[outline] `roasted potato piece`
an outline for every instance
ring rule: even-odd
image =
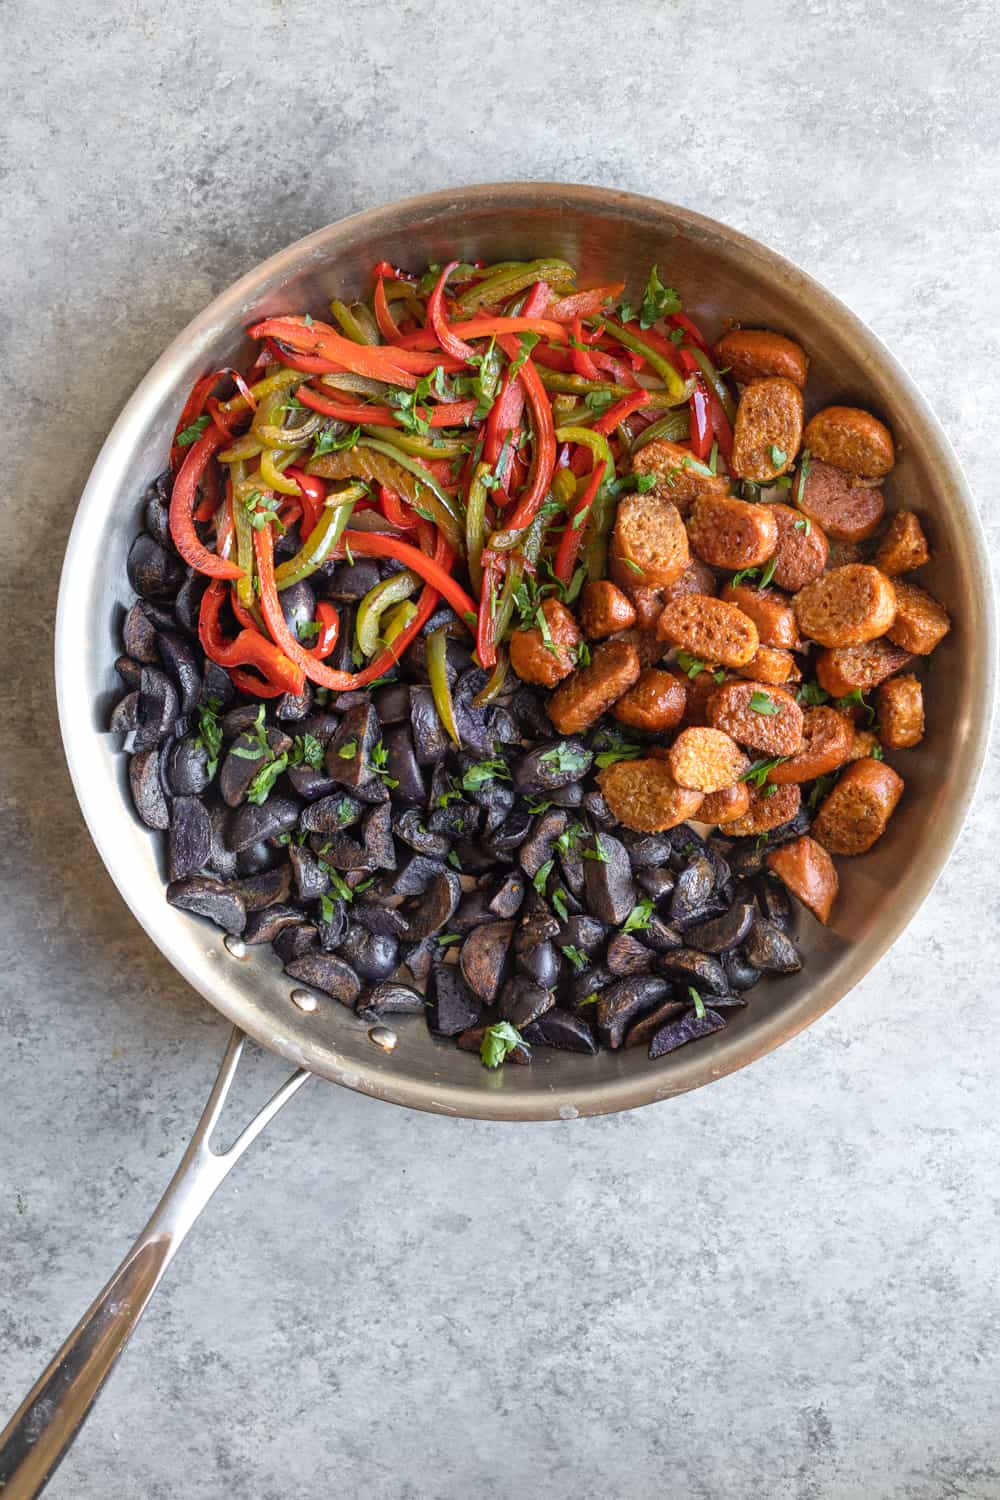
[[[559,686],[547,702],[547,713],[559,734],[572,735],[587,729],[638,679],[641,670],[639,657],[633,645],[623,642],[607,641],[595,648],[590,665],[579,669]]]
[[[831,853],[845,855],[866,853],[882,835],[904,789],[902,778],[886,763],[872,758],[862,758],[851,763],[842,773],[838,781],[820,805],[812,826],[812,836]]]
[[[876,568],[865,564],[850,564],[831,571],[799,591],[792,601],[798,626],[802,634],[826,647],[861,645],[887,633],[893,624],[897,606],[896,591],[891,581]]]
[[[584,636],[589,640],[599,639],[631,627],[637,622],[637,611],[627,595],[613,583],[606,579],[590,581],[582,589],[580,601],[580,621]]]
[[[618,762],[600,771],[596,779],[608,806],[616,818],[627,827],[644,832],[657,832],[676,826],[697,814],[703,800],[701,792],[679,787],[671,774],[668,763],[661,759],[650,758]]]
[[[876,698],[878,713],[879,734],[883,745],[893,749],[913,748],[923,739],[925,724],[922,685],[913,674],[903,674],[892,678],[880,685]]]
[[[815,661],[816,678],[820,686],[834,698],[844,697],[858,690],[865,692],[911,663],[915,655],[890,644],[884,638],[862,645],[821,650],[817,653]]]
[[[801,784],[836,770],[850,758],[854,735],[854,726],[848,718],[831,707],[823,705],[807,709],[803,712],[802,744],[800,749],[768,773],[767,781],[772,784]]]
[[[750,788],[750,799],[748,811],[742,816],[726,824],[726,835],[734,837],[757,836],[790,821],[799,810],[801,803],[800,790],[797,783],[776,787]]]
[[[695,502],[687,522],[689,545],[697,556],[713,567],[735,570],[762,565],[771,557],[777,545],[777,523],[768,506],[755,504],[727,496],[706,496]]]
[[[687,448],[665,439],[659,439],[647,444],[631,457],[632,473],[652,474],[657,482],[652,494],[673,503],[684,516],[693,501],[703,494],[727,494],[729,484],[723,476],[706,474],[704,465],[698,465]]]
[[[737,744],[727,733],[711,727],[691,727],[681,731],[670,748],[668,764],[678,786],[691,788],[706,794],[722,791],[736,784],[750,766],[749,760]]]
[[[809,360],[804,350],[797,342],[769,330],[733,329],[722,337],[715,347],[715,357],[720,367],[728,369],[733,379],[741,385],[769,377],[781,377],[803,388],[807,380]]]
[[[861,409],[835,405],[823,409],[810,420],[803,435],[803,443],[815,458],[862,477],[882,477],[893,468],[895,461],[893,439],[888,427],[871,414]]]
[[[626,494],[619,503],[610,551],[617,571],[623,568],[632,574],[633,582],[652,587],[667,585],[679,578],[689,563],[690,555],[686,530],[677,507],[653,491],[645,494]]]
[[[801,748],[803,740],[803,712],[793,696],[780,687],[751,681],[731,681],[717,688],[708,701],[707,716],[711,726],[724,731],[740,744],[767,756],[793,755]]]
[[[743,389],[737,408],[730,470],[739,477],[757,482],[767,482],[786,472],[794,461],[801,444],[804,412],[802,390],[791,380],[778,377],[757,380]]]
[[[677,674],[649,667],[642,672],[635,684],[619,699],[612,710],[614,718],[629,727],[648,733],[659,733],[675,727],[683,717],[687,699],[687,680]]]
[[[930,551],[919,518],[912,511],[897,511],[890,516],[885,532],[879,543],[873,559],[876,566],[892,578],[923,566],[930,560]]]
[[[568,608],[558,600],[550,597],[543,600],[540,609],[545,620],[548,640],[540,627],[513,631],[510,638],[510,664],[523,681],[539,684],[551,688],[572,672],[576,658],[576,648],[580,640],[580,634],[574,617]]]
[[[795,594],[823,573],[827,566],[829,554],[829,542],[822,528],[794,508],[780,503],[775,503],[768,506],[775,518],[778,528],[773,581],[781,588]]]
[[[895,582],[896,613],[887,632],[888,638],[894,645],[919,655],[926,655],[932,652],[951,628],[949,615],[942,605],[928,593],[914,584],[898,578]]]
[[[839,888],[839,878],[828,852],[814,839],[806,835],[770,851],[766,857],[766,863],[792,894],[814,914],[821,923],[826,924]]]
[[[706,662],[738,667],[751,659],[759,645],[758,631],[752,621],[737,608],[713,597],[691,594],[668,602],[661,613],[657,628],[658,637]]]
[[[881,488],[859,484],[844,470],[814,458],[808,468],[804,485],[796,486],[796,503],[802,513],[821,526],[830,540],[858,543],[874,535],[882,519],[885,507],[884,497]]]

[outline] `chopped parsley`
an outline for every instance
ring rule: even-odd
[[[371,754],[371,762],[376,775],[380,777],[388,788],[393,789],[399,786],[398,779],[391,776],[386,769],[388,758],[388,752],[380,738],[373,748]]]
[[[264,705],[262,702],[258,707],[254,723],[242,731],[241,737],[250,743],[243,745],[235,744],[230,752],[238,758],[254,760],[271,755],[271,751],[267,736]]]
[[[658,268],[654,264],[647,281],[639,315],[640,328],[645,330],[661,318],[678,312],[681,307],[680,299],[675,289],[663,285],[658,275]]]
[[[695,1014],[698,1019],[704,1018],[706,1012],[706,1008],[703,1000],[698,990],[692,986],[688,986],[688,994],[695,1010]]]
[[[480,1048],[480,1055],[483,1065],[489,1069],[498,1068],[515,1049],[525,1045],[518,1030],[510,1022],[500,1021],[488,1027],[483,1036]]]
[[[784,762],[789,757],[778,756],[754,761],[748,770],[739,779],[758,789],[764,786],[769,772]]]
[[[810,450],[806,447],[802,453],[794,491],[795,504],[800,505],[802,500],[810,468]]]
[[[210,419],[208,414],[203,414],[197,418],[189,425],[176,435],[175,441],[178,446],[184,447],[189,446],[196,442],[204,432],[208,425]]]
[[[645,930],[649,927],[654,908],[654,901],[648,898],[642,900],[635,905],[629,913],[621,929],[623,933],[629,933],[634,931]]]
[[[198,730],[195,741],[205,751],[207,759],[206,769],[210,780],[214,776],[218,765],[223,738],[219,714],[221,703],[219,699],[212,697],[198,709]]]
[[[519,351],[509,368],[509,379],[512,383],[526,362],[534,348],[540,340],[540,335],[532,332],[528,332],[520,335],[519,341],[520,345]]]
[[[779,468],[787,462],[787,453],[776,445],[772,443],[769,448],[769,456],[772,466]]]
[[[860,707],[866,715],[866,722],[870,724],[874,723],[876,718],[876,710],[866,700],[862,689],[858,688],[848,694],[838,698],[834,702],[834,706],[839,709],[848,709],[854,707]]]
[[[568,917],[568,909],[565,899],[566,893],[564,889],[560,887],[553,892],[551,899],[551,903],[555,911],[562,921],[566,921]]]
[[[266,801],[278,778],[289,764],[288,753],[282,753],[263,766],[252,779],[246,793],[247,801],[259,805]]]
[[[817,778],[812,784],[807,801],[807,805],[810,810],[815,808],[828,794],[836,783],[838,778],[838,773],[829,773]]]
[[[590,992],[585,998],[578,1002],[578,1009],[583,1007],[597,1004],[600,997],[597,992]]]
[[[561,951],[573,966],[577,973],[587,967],[588,963],[587,957],[579,948],[571,944],[561,946]]]
[[[807,536],[811,534],[812,523],[810,518],[801,514],[794,522],[794,528],[800,530]]]
[[[694,680],[702,671],[710,670],[716,683],[722,683],[725,679],[725,671],[720,668],[712,668],[705,662],[680,648],[677,652],[677,663],[686,674],[690,680]]]
[[[296,736],[293,741],[293,746],[289,756],[289,764],[293,766],[304,764],[315,770],[321,769],[324,759],[324,748],[320,740],[311,734],[307,733],[300,737]]]
[[[461,935],[456,933],[446,933],[438,936],[436,940],[439,946],[449,946],[462,941]]]
[[[283,498],[275,494],[265,494],[255,488],[245,495],[242,502],[247,518],[252,529],[260,531],[270,524],[276,525],[280,532],[284,533],[285,528],[278,515],[278,510]]]
[[[798,703],[812,707],[819,706],[828,701],[829,694],[813,681],[801,683],[796,695]]]
[[[350,760],[356,756],[358,748],[358,742],[355,737],[346,741],[338,748],[337,753],[339,759]]]
[[[463,775],[461,785],[463,790],[473,792],[480,789],[493,780],[510,780],[510,773],[505,761],[497,758],[481,762],[469,767]]]
[[[353,449],[361,437],[361,430],[360,425],[356,425],[345,433],[339,435],[334,429],[343,425],[338,423],[329,423],[323,427],[314,439],[313,450],[313,457],[319,457],[332,452]]]
[[[780,707],[769,694],[761,691],[754,691],[751,695],[749,702],[750,710],[763,716],[772,717],[780,714]]]
[[[296,632],[299,641],[303,643],[316,638],[320,633],[323,627],[320,621],[316,620],[310,621],[299,621],[296,626]]]
[[[608,863],[608,857],[601,844],[601,836],[599,832],[595,832],[594,839],[593,848],[585,848],[580,851],[583,857],[603,863]]]
[[[541,865],[533,878],[532,883],[534,888],[537,893],[544,895],[547,881],[554,865],[554,860],[550,858]]]
[[[579,772],[581,773],[587,769],[590,763],[590,756],[588,752],[577,748],[565,742],[561,742],[540,756],[539,763],[557,774]]]

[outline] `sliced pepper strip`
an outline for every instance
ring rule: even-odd
[[[605,324],[605,331],[614,339],[645,358],[651,367],[663,380],[671,396],[679,402],[687,398],[687,388],[670,357],[655,344],[653,340],[646,337],[648,330],[644,331],[643,337],[639,337],[628,328],[609,320]]]
[[[444,292],[449,276],[460,265],[456,259],[442,267],[436,283],[427,301],[427,312],[428,322],[437,342],[443,350],[454,357],[468,363],[476,359],[476,353],[471,347],[453,332],[448,323],[444,305]]]
[[[595,461],[594,468],[580,497],[574,506],[571,516],[560,537],[554,564],[555,575],[564,585],[568,585],[571,580],[582,541],[587,517],[604,475],[603,467]]]
[[[328,601],[321,601],[316,605],[315,616],[321,628],[314,644],[309,648],[309,654],[314,656],[319,660],[324,660],[333,650],[339,637],[340,620],[336,607]]]
[[[299,400],[311,409],[336,420],[383,425],[401,425],[398,412],[388,407],[355,402],[345,399],[337,400],[318,393],[309,386],[300,386],[297,395]],[[418,408],[416,414],[433,428],[467,424],[476,410],[476,401],[470,400]]]
[[[207,658],[227,668],[249,665],[261,672],[272,686],[297,695],[303,691],[304,675],[301,666],[255,629],[244,627],[232,641],[226,641],[222,634],[219,617],[227,596],[226,584],[220,579],[214,579],[203,596],[199,612],[199,639]]]
[[[415,529],[420,520],[403,502],[398,493],[388,485],[379,483],[379,497],[382,511],[387,521],[398,530],[407,531]]]
[[[314,321],[307,325],[300,320],[286,317],[266,319],[252,326],[247,332],[254,338],[273,338],[288,346],[297,354],[325,363],[325,369],[345,369],[373,378],[412,388],[416,383],[416,377],[393,357],[393,346],[372,346],[356,344],[327,324]]]
[[[625,282],[606,285],[575,293],[551,303],[548,309],[548,317],[559,322],[572,322],[575,317],[585,318],[599,315],[606,307],[608,303],[615,301],[624,290]]]
[[[455,716],[453,699],[448,679],[447,660],[447,627],[443,626],[428,635],[426,646],[426,666],[434,703],[444,728],[455,745],[459,746],[459,735]]]
[[[649,398],[650,392],[640,389],[632,395],[622,398],[594,421],[591,430],[609,436],[618,425],[641,408],[650,404]]]
[[[380,331],[388,343],[395,343],[401,338],[400,330],[393,317],[386,294],[384,277],[380,275],[376,280],[373,299],[374,314]]]
[[[454,336],[464,339],[487,338],[529,332],[538,333],[542,338],[559,343],[565,342],[567,331],[563,325],[547,318],[528,316],[507,317],[503,316],[483,316],[450,325],[450,331]],[[392,346],[392,353],[404,350],[422,350],[435,348],[438,341],[432,328],[425,328],[403,336],[399,344]]]
[[[326,500],[326,491],[321,479],[317,476],[309,475],[301,468],[289,465],[284,471],[285,478],[294,481],[299,487],[302,498],[302,511],[304,519],[304,535],[310,534],[317,524]]]
[[[534,422],[532,445],[532,466],[527,489],[518,502],[508,523],[509,529],[514,530],[525,527],[533,520],[547,493],[555,467],[556,445],[551,404],[537,370],[529,358],[522,367],[520,375]],[[503,336],[498,341],[510,361],[516,359],[520,351],[518,342],[512,336]],[[494,665],[495,656],[488,665]]]
[[[234,685],[245,694],[261,698],[271,699],[284,696],[286,690],[283,686],[271,683],[239,668],[235,667],[229,670],[229,676]]]
[[[585,337],[581,318],[577,316],[572,319],[572,329],[573,339],[571,360],[575,373],[587,379],[599,380],[599,372],[590,355],[589,351],[578,346],[587,342]]]
[[[174,481],[169,511],[169,528],[174,544],[184,561],[197,571],[217,579],[238,578],[244,576],[241,568],[212,552],[202,544],[195,530],[193,513],[198,483],[215,453],[229,441],[229,433],[213,425],[191,446]]]

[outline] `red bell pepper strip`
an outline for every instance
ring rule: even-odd
[[[299,694],[304,690],[303,670],[254,628],[243,627],[233,641],[227,641],[222,635],[219,617],[227,596],[225,582],[215,578],[203,596],[199,613],[199,639],[206,656],[219,665],[229,668],[245,665],[253,666],[265,676],[270,684],[290,693]]]
[[[683,313],[677,313],[667,317],[666,321],[675,329],[681,329],[691,341],[699,347],[710,359],[714,361],[714,356],[709,346],[695,323]]]
[[[530,316],[505,317],[497,315],[476,317],[450,325],[450,333],[463,339],[487,338],[529,332],[537,333],[541,337],[559,343],[566,340],[565,326],[550,319]],[[387,347],[385,352],[397,355],[400,351],[434,349],[438,342],[437,337],[432,328],[427,327],[404,336],[399,345]]]
[[[297,399],[311,409],[337,420],[382,425],[401,425],[398,412],[391,408],[355,402],[346,397],[328,397],[306,385],[298,386]],[[466,424],[471,420],[477,403],[473,400],[418,408],[418,415],[432,427],[441,427]]]
[[[327,324],[314,321],[308,325],[296,318],[287,317],[266,319],[250,327],[248,334],[255,338],[273,338],[286,345],[296,354],[324,362],[324,370],[348,370],[364,376],[411,388],[417,383],[415,375],[394,358],[395,351],[392,347],[355,344]]]
[[[572,350],[566,349],[564,345],[557,348],[540,344],[532,352],[532,359],[538,364],[565,373],[573,373]]]
[[[520,425],[524,404],[524,389],[518,376],[511,383],[509,365],[504,374],[500,390],[488,416],[483,449],[483,458],[494,470],[508,432],[514,434]],[[504,471],[509,470],[513,446],[513,437]],[[500,483],[504,483],[505,476],[500,475]]]
[[[719,450],[728,466],[731,457],[733,444],[733,430],[727,414],[714,388],[700,373],[700,366],[687,349],[682,347],[677,352],[679,365],[684,374],[698,374],[698,382],[690,400],[691,420],[689,445],[697,458],[705,461],[710,453],[712,437],[718,442]],[[711,431],[705,450],[699,452],[695,442],[704,443],[704,436],[696,437],[701,419],[695,412],[695,397],[699,387],[707,404],[708,420]]]
[[[451,330],[447,321],[444,304],[444,292],[449,276],[460,263],[455,260],[443,266],[436,283],[427,301],[427,316],[429,325],[439,346],[453,357],[470,364],[476,357],[476,352]]]
[[[419,279],[413,274],[392,266],[389,262],[383,260],[376,263],[372,270],[372,280],[384,279],[413,284]]]
[[[396,343],[401,336],[400,330],[393,317],[385,291],[384,277],[380,276],[376,279],[373,301],[374,312],[377,324],[382,335],[389,343]]]
[[[326,489],[321,479],[317,476],[310,475],[297,466],[288,466],[284,471],[285,476],[298,484],[302,496],[301,507],[305,522],[303,536],[308,535],[317,525],[326,500]],[[290,523],[282,515],[285,525]]]
[[[408,543],[385,533],[347,530],[336,549],[336,556],[346,552],[348,546],[353,555],[396,559],[420,575],[442,595],[460,617],[475,613],[475,602],[441,563]]]
[[[529,358],[522,367],[520,377],[533,418],[532,465],[528,486],[525,492],[520,498],[507,526],[508,530],[517,530],[527,526],[537,513],[549,488],[555,466],[556,448],[551,403],[537,370]],[[499,339],[500,346],[510,361],[516,359],[519,352],[518,341],[506,334]]]
[[[639,409],[649,404],[651,394],[647,391],[640,389],[633,394],[622,398],[613,405],[592,424],[592,429],[606,436],[611,434],[620,423]]]
[[[611,302],[615,301],[624,289],[625,283],[614,283],[571,294],[552,303],[548,309],[548,317],[560,322],[572,322],[575,317],[585,318],[598,315]]]
[[[248,695],[260,698],[272,699],[284,695],[286,690],[283,686],[273,684],[249,672],[245,672],[239,668],[230,668],[229,673],[230,679],[239,690]]]
[[[528,318],[544,317],[551,298],[551,289],[546,281],[539,281],[534,283],[525,300],[521,312],[521,316]]]
[[[309,649],[309,653],[322,661],[333,651],[339,637],[340,622],[338,612],[334,605],[327,601],[321,601],[316,605],[315,616],[321,627],[315,642]]]
[[[176,425],[170,460],[171,468],[176,470],[181,463],[184,450],[177,442],[177,437],[203,414],[207,405],[215,425],[222,426],[222,421],[214,405],[208,399],[213,388],[224,375],[230,375],[252,411],[256,410],[256,402],[243,376],[234,367],[224,367],[200,378],[193,387],[186,401]]]
[[[638,388],[638,383],[632,370],[625,362],[611,355],[607,351],[595,348],[590,352],[590,358],[600,374],[609,375],[615,383],[631,388]]]
[[[230,439],[228,431],[210,426],[190,448],[175,479],[169,509],[169,528],[175,546],[183,559],[197,571],[214,578],[227,579],[243,577],[243,569],[206,548],[195,532],[193,513],[197,487],[207,466],[217,453]]]
[[[481,557],[483,573],[481,595],[477,617],[476,638],[476,654],[481,667],[487,671],[496,665],[497,656],[495,635],[496,631],[497,586],[503,570],[500,560],[495,553],[486,548]]]
[[[554,566],[555,575],[563,584],[568,585],[572,577],[578,553],[582,542],[587,516],[604,474],[604,462],[597,462],[594,467],[585,489],[575,506],[568,522],[563,531],[557,548]]]
[[[695,457],[705,463],[710,455],[713,438],[711,416],[708,393],[705,383],[699,378],[696,382],[689,401],[690,419],[689,445]]]
[[[599,380],[599,372],[588,351],[576,346],[586,342],[581,318],[577,315],[572,321],[573,338],[574,342],[571,355],[574,372],[587,379],[594,380]]]
[[[379,495],[382,511],[387,521],[398,530],[407,531],[415,529],[420,519],[401,499],[397,492],[386,485],[379,483]]]

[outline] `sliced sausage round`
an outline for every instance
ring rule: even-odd
[[[922,740],[924,732],[924,709],[921,682],[911,673],[891,678],[879,687],[877,695],[879,735],[883,744],[892,749],[912,748]]]
[[[649,586],[662,586],[673,582],[683,573],[690,559],[687,534],[677,506],[653,491],[645,494],[627,494],[619,503],[612,540],[612,554],[619,564],[633,573],[635,582]]]
[[[696,501],[687,522],[688,535],[691,548],[702,560],[714,567],[734,570],[760,566],[773,555],[777,542],[777,523],[769,507],[725,496],[708,496]]]
[[[806,382],[809,362],[803,347],[793,340],[768,330],[734,329],[722,337],[715,347],[715,356],[720,367],[727,369],[733,379],[743,386],[766,377],[781,377],[803,388]]]
[[[904,789],[903,779],[886,762],[867,757],[851,762],[821,805],[812,826],[813,835],[831,854],[854,855],[867,852],[882,835]]]
[[[787,823],[799,810],[801,802],[800,789],[796,783],[775,788],[768,786],[750,789],[750,805],[746,814],[726,824],[726,836],[739,837],[756,836]]]
[[[668,762],[671,773],[679,786],[690,788],[706,794],[718,792],[733,786],[749,768],[750,762],[738,744],[724,731],[710,727],[691,727],[681,731],[670,748]]]
[[[637,621],[637,610],[627,595],[608,579],[590,581],[584,585],[580,600],[580,623],[585,637],[589,640],[600,639],[635,625]]]
[[[713,570],[698,558],[692,558],[687,567],[677,580],[663,589],[660,594],[660,609],[671,600],[689,594],[715,595],[717,591],[717,578]]]
[[[806,835],[768,852],[765,862],[792,894],[806,906],[822,923],[827,924],[839,887],[839,881],[835,867],[826,849],[810,836]]]
[[[825,647],[860,645],[886,634],[893,624],[897,607],[896,591],[892,582],[876,568],[866,564],[849,564],[830,571],[798,592],[792,602],[800,632]]]
[[[687,680],[674,673],[656,668],[646,668],[632,687],[618,700],[613,709],[613,717],[629,727],[648,733],[662,732],[675,727],[683,718],[687,697]]]
[[[920,521],[916,514],[910,511],[896,511],[891,516],[873,558],[874,564],[891,577],[906,573],[925,565],[930,559],[930,550]]]
[[[737,407],[730,470],[741,478],[759,482],[767,482],[786,472],[794,461],[802,440],[804,409],[802,391],[793,381],[778,376],[757,380],[744,388]]]
[[[874,535],[880,524],[885,510],[884,496],[880,488],[862,484],[844,470],[815,459],[809,465],[804,483],[796,487],[796,503],[802,514],[821,525],[829,539],[842,542],[858,543]]]
[[[854,736],[854,727],[849,719],[829,706],[823,705],[804,710],[803,714],[802,747],[769,772],[767,779],[770,784],[804,783],[836,770],[849,759]]]
[[[695,499],[704,494],[727,494],[729,485],[723,476],[710,474],[705,465],[698,464],[687,448],[665,439],[658,439],[647,444],[631,457],[632,473],[653,475],[657,483],[651,494],[674,504],[683,516]]]
[[[761,645],[792,649],[801,645],[794,613],[790,600],[783,594],[771,588],[758,588],[750,585],[727,583],[721,591],[719,597],[741,609],[756,625]]]
[[[792,695],[780,687],[749,681],[723,683],[708,700],[707,713],[710,725],[724,731],[740,744],[768,756],[793,755],[801,748],[803,739],[803,712]]]
[[[893,468],[895,461],[893,438],[887,426],[871,414],[861,409],[835,405],[823,409],[810,419],[803,435],[804,444],[815,458],[845,470],[854,475],[866,477],[882,477]]]
[[[734,785],[706,796],[698,812],[698,819],[708,824],[724,826],[746,815],[750,806],[750,788],[746,782],[738,781]]]
[[[790,651],[774,647],[761,645],[750,662],[737,670],[739,675],[758,681],[776,685],[799,680],[801,676],[796,660]]]
[[[822,528],[794,508],[780,503],[768,506],[777,521],[778,531],[773,580],[779,587],[791,593],[796,593],[823,573],[827,566],[829,555],[829,542]]]
[[[916,585],[898,578],[895,582],[896,613],[887,632],[888,638],[894,645],[919,655],[926,655],[932,652],[951,628],[950,617],[942,605],[928,593]]]
[[[860,690],[864,692],[893,675],[914,660],[914,654],[891,644],[884,638],[861,645],[821,650],[816,655],[815,670],[818,683],[831,697],[840,698]]]
[[[553,687],[573,670],[580,633],[573,615],[565,605],[555,598],[548,597],[540,604],[539,611],[545,622],[544,632],[539,624],[529,629],[519,629],[512,632],[510,640],[510,663],[517,675],[524,681]]]
[[[714,597],[691,594],[668,602],[660,616],[657,628],[658,637],[708,663],[718,663],[724,666],[739,667],[751,659],[759,646],[759,636],[755,625],[741,610]]]
[[[548,701],[547,712],[556,729],[563,735],[576,734],[589,728],[638,678],[641,670],[639,657],[633,645],[623,642],[607,641],[594,650],[591,663],[577,671],[557,688]]]
[[[668,764],[659,758],[618,762],[600,771],[597,778],[602,794],[615,817],[627,827],[643,832],[657,832],[676,826],[697,815],[702,802],[702,794],[694,790],[679,787],[670,772]]]

